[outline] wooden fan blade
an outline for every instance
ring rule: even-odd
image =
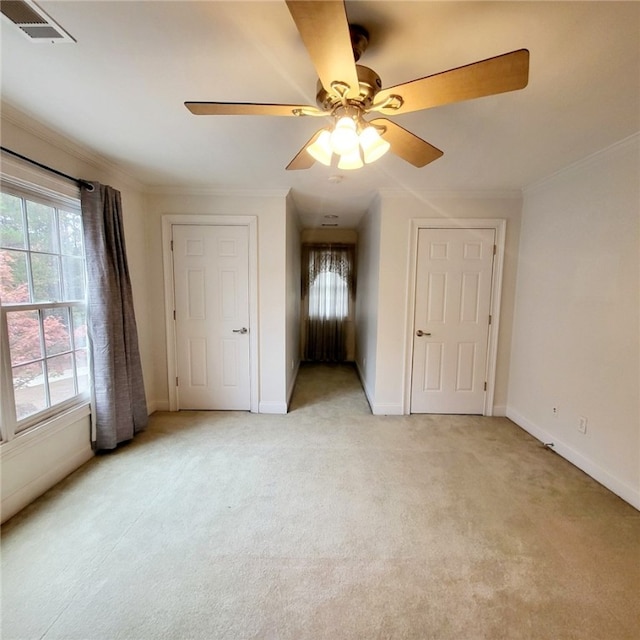
[[[287,0],[287,5],[322,84],[327,92],[332,93],[332,82],[343,83],[349,87],[347,97],[356,97],[359,92],[359,85],[344,2],[333,0],[324,1],[318,0],[307,1]]]
[[[381,129],[380,133],[381,137],[391,145],[390,150],[397,155],[416,167],[422,167],[442,156],[443,152],[397,124],[386,118],[380,118],[370,121],[370,124]]]
[[[322,132],[322,129],[315,133],[312,137],[302,148],[286,167],[286,170],[301,170],[310,168],[315,163],[315,159],[307,152],[307,148],[316,141]]]
[[[388,115],[401,114],[466,100],[492,95],[524,88],[528,84],[529,50],[522,49],[399,85],[381,90],[376,96],[376,105],[372,109]],[[397,109],[391,96],[401,96],[402,103]],[[383,106],[386,99],[391,101],[390,106]]]
[[[195,115],[253,115],[286,116],[310,115],[317,116],[326,116],[327,113],[309,105],[273,104],[243,103],[213,102],[185,102],[185,107]]]

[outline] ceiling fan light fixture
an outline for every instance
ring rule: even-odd
[[[358,149],[359,141],[355,120],[348,116],[342,116],[336,123],[333,131],[330,136],[330,142],[333,152],[339,155],[351,154]]]
[[[361,133],[359,137],[359,141],[362,148],[365,163],[369,164],[381,158],[390,148],[390,144],[382,138],[374,126],[368,125]]]
[[[364,166],[360,153],[360,150],[357,146],[353,151],[341,155],[338,164],[338,169],[345,170],[353,170],[358,169]]]
[[[333,150],[331,146],[331,133],[325,129],[320,134],[317,140],[312,144],[307,147],[308,153],[317,161],[327,166],[331,165]]]

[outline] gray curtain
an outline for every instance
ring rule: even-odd
[[[81,201],[88,280],[87,294],[88,314],[87,324],[91,348],[92,371],[94,391],[95,440],[94,448],[98,450],[113,449],[120,443],[132,439],[135,433],[144,429],[148,419],[130,280],[126,255],[120,192],[110,187],[94,182],[92,191],[86,186],[81,186]]]

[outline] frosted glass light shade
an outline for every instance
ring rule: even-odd
[[[327,166],[330,166],[333,152],[330,143],[331,135],[329,131],[325,129],[321,133],[317,140],[312,144],[307,147],[307,152],[317,161]]]
[[[364,159],[365,164],[372,163],[384,155],[390,149],[390,144],[384,140],[373,126],[367,126],[360,135],[359,141],[363,151]]]
[[[356,124],[352,118],[345,116],[338,120],[332,133],[330,139],[331,146],[334,152],[339,155],[349,154],[358,148],[359,140],[356,128]]]
[[[338,164],[338,169],[349,170],[357,169],[363,167],[363,163],[360,154],[359,148],[357,146],[352,152],[342,155]]]

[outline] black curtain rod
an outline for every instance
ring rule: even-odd
[[[4,147],[0,145],[0,149],[4,152],[16,157],[40,168],[76,183],[79,186],[85,186],[90,191],[94,190],[93,184],[85,180],[71,176],[20,154]]]

